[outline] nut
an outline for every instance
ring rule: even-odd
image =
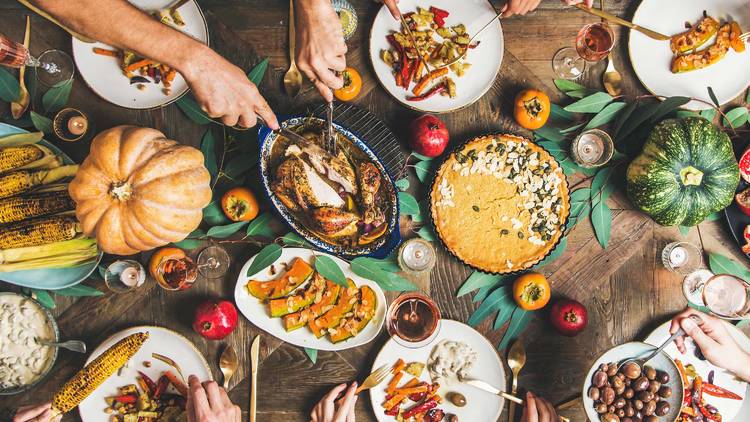
[[[642,372],[641,368],[639,364],[635,362],[628,362],[621,368],[621,372],[628,378],[632,379],[636,379],[640,377]]]

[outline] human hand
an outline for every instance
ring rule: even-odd
[[[569,6],[572,6],[578,4],[584,3],[589,8],[593,7],[593,1],[595,0],[561,0],[562,2],[563,3]]]
[[[314,408],[311,413],[311,422],[355,422],[355,405],[358,398],[355,394],[357,387],[357,383],[353,382],[349,387],[343,397],[337,401],[338,395],[346,388],[346,384],[339,385],[334,388],[325,396],[321,400]]]
[[[32,405],[19,408],[12,420],[12,422],[56,422],[61,420],[62,416],[61,414],[56,415],[51,408],[51,403],[47,403],[40,405]]]
[[[296,62],[299,68],[312,82],[327,102],[333,101],[333,94],[332,89],[340,89],[343,85],[343,79],[334,72],[342,72],[346,67],[346,57],[347,47],[344,40],[342,27],[340,21],[329,0],[305,0],[296,2],[297,42]]]
[[[231,402],[225,390],[213,381],[208,381],[201,384],[197,376],[191,375],[188,381],[189,385],[189,389],[186,408],[188,422],[241,422],[241,412],[240,408]]]
[[[188,82],[199,105],[210,117],[220,119],[226,126],[233,126],[237,125],[248,128],[256,125],[258,115],[262,118],[270,128],[274,130],[278,129],[278,123],[275,115],[256,87],[242,70],[225,59],[206,46],[202,51],[195,53],[186,65],[179,69]]]
[[[399,0],[375,0],[382,3],[388,8],[388,9],[392,15],[396,20],[400,20],[400,11],[398,7]]]
[[[501,17],[506,18],[515,15],[515,14],[524,15],[531,11],[535,10],[541,2],[541,0],[507,0],[506,3],[500,11],[502,12]]]
[[[714,365],[732,372],[746,381],[750,381],[750,354],[741,349],[728,331],[723,321],[717,318],[698,311],[692,308],[688,308],[673,318],[669,331],[672,335],[681,327],[685,332],[687,336],[691,337],[707,360]],[[676,346],[681,353],[686,354],[685,339],[682,335],[675,340]],[[698,323],[693,318],[698,318],[702,322]]]
[[[520,421],[523,422],[558,422],[558,417],[553,405],[543,398],[535,396],[532,392],[527,392],[525,400],[525,406]]]

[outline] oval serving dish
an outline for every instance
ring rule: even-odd
[[[397,190],[392,177],[383,163],[366,143],[359,136],[338,124],[333,122],[334,129],[349,141],[365,155],[377,168],[381,174],[381,190],[385,190],[388,206],[385,212],[385,223],[387,227],[385,233],[370,244],[355,246],[345,246],[332,243],[316,234],[286,207],[271,188],[273,170],[271,160],[273,147],[276,141],[284,137],[270,130],[267,126],[261,125],[259,129],[259,141],[261,177],[265,192],[276,211],[291,228],[295,232],[316,247],[327,252],[347,257],[366,256],[377,258],[383,258],[389,255],[391,251],[399,245],[401,241],[398,219],[399,213]],[[296,116],[285,120],[279,119],[282,128],[294,128],[304,124],[324,124],[323,120],[314,117]]]

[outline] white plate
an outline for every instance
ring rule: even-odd
[[[731,50],[723,60],[707,68],[681,74],[673,74],[670,69],[673,55],[668,41],[658,41],[647,37],[639,32],[631,30],[629,37],[629,53],[633,67],[638,77],[645,87],[655,95],[668,96],[688,96],[712,103],[707,88],[712,87],[719,102],[723,105],[743,93],[750,84],[750,52],[740,53]],[[656,31],[666,35],[671,36],[685,31],[685,22],[696,23],[701,17],[705,9],[709,15],[721,20],[736,20],[745,31],[750,25],[750,3],[746,0],[643,0],[633,17],[633,23]],[[689,109],[698,110],[709,108],[709,104],[693,101],[684,106]],[[706,46],[715,41],[711,40]]]
[[[674,343],[667,346],[664,351],[674,359],[680,359],[685,365],[693,364],[697,372],[705,380],[712,369],[715,373],[714,384],[736,393],[746,399],[742,401],[719,398],[704,394],[706,401],[718,408],[725,422],[738,421],[750,421],[750,400],[746,400],[750,392],[750,386],[746,383],[739,381],[732,375],[725,371],[697,358],[695,354],[696,347],[692,339],[686,339],[687,354],[683,355],[679,352]],[[670,321],[666,321],[647,336],[645,342],[656,345],[660,345],[670,337],[669,331]],[[750,339],[733,325],[727,323],[727,328],[732,336],[744,350],[750,353]]]
[[[84,43],[73,36],[72,41],[73,57],[79,72],[89,87],[98,95],[105,100],[122,107],[133,109],[148,109],[162,106],[177,100],[189,90],[187,83],[182,76],[178,73],[171,85],[171,93],[167,96],[162,92],[163,84],[147,83],[144,91],[139,91],[136,84],[130,85],[129,79],[125,76],[119,64],[119,59],[95,54],[92,48],[97,47],[113,50],[115,48],[102,43]],[[209,40],[208,29],[205,18],[199,6],[192,0],[178,9],[186,25],[178,29],[204,44],[208,44]],[[148,11],[161,9],[173,4],[174,0],[129,0],[131,4],[143,10]]]
[[[405,348],[391,338],[379,352],[372,366],[373,371],[384,365],[393,365],[400,358],[407,362],[417,362],[426,363],[434,346],[445,340],[464,342],[477,353],[477,360],[469,374],[470,378],[484,381],[502,391],[506,391],[506,380],[503,364],[494,346],[481,334],[469,326],[458,321],[442,319],[440,323],[439,332],[434,341],[427,345],[417,349]],[[457,383],[453,385],[441,385],[439,393],[444,399],[449,392],[459,392],[466,397],[467,403],[465,407],[458,408],[445,399],[438,407],[448,414],[454,414],[462,421],[495,421],[500,417],[503,407],[503,398],[468,385]],[[379,422],[393,422],[395,418],[384,414],[384,410],[381,405],[386,399],[385,387],[390,379],[386,379],[384,383],[370,390],[370,397],[372,408]],[[431,382],[429,372],[425,367],[420,380]],[[411,379],[407,375],[406,380]]]
[[[83,422],[109,422],[113,416],[104,412],[107,405],[104,398],[117,395],[118,388],[130,384],[136,384],[137,370],[147,374],[155,383],[166,370],[176,371],[167,364],[152,357],[152,353],[158,353],[173,359],[180,367],[184,376],[195,375],[202,381],[213,380],[209,366],[204,357],[188,339],[177,333],[166,328],[153,326],[138,326],[123,330],[111,336],[102,342],[90,355],[85,364],[87,364],[117,342],[130,335],[139,332],[149,332],[150,336],[137,353],[121,371],[121,376],[116,373],[109,378],[79,405],[79,413]],[[152,363],[148,369],[143,364],[144,360]],[[168,391],[176,393],[171,384]]]
[[[449,73],[457,86],[457,97],[452,99],[438,95],[423,101],[411,102],[406,100],[406,96],[414,96],[411,92],[397,86],[390,67],[380,59],[380,52],[391,47],[386,39],[387,35],[400,29],[400,22],[394,19],[384,5],[374,19],[370,35],[370,58],[378,79],[389,94],[404,105],[417,110],[436,113],[444,113],[454,111],[472,104],[478,100],[490,89],[496,78],[501,66],[504,50],[503,34],[500,22],[496,19],[475,41],[481,41],[478,47],[469,51],[465,61],[472,64],[463,77],[457,77],[453,72]],[[450,14],[446,20],[446,26],[464,24],[471,38],[497,14],[491,4],[485,0],[414,0],[400,0],[399,7],[403,13],[415,12],[418,6],[426,9],[432,6],[447,10]]]
[[[249,278],[245,275],[256,255],[250,258],[240,270],[235,290],[235,302],[238,308],[245,317],[256,326],[283,341],[297,346],[329,351],[343,350],[356,347],[370,342],[377,336],[385,320],[386,306],[386,300],[382,290],[375,282],[361,277],[353,273],[349,264],[345,261],[335,256],[302,248],[284,248],[281,257],[273,263],[278,272],[272,276],[267,268]],[[288,333],[285,329],[281,318],[272,318],[269,313],[268,306],[249,294],[245,286],[250,279],[265,281],[278,278],[281,274],[282,263],[291,263],[293,259],[299,257],[312,265],[314,255],[324,255],[334,260],[339,266],[346,277],[352,279],[357,286],[366,285],[373,289],[377,298],[377,308],[373,318],[363,331],[354,337],[342,342],[334,344],[325,337],[318,339],[306,326]]]

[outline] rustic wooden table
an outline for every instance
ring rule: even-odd
[[[570,236],[566,253],[544,269],[557,295],[572,297],[586,304],[590,316],[589,329],[574,339],[558,336],[539,313],[521,338],[528,353],[528,362],[520,377],[520,385],[557,402],[579,395],[585,372],[594,358],[603,351],[622,342],[640,339],[686,305],[679,278],[663,269],[658,255],[666,243],[683,237],[676,228],[663,228],[632,207],[621,191],[608,199],[614,215],[611,245],[604,251],[599,245],[588,221],[578,225]],[[301,349],[281,342],[263,333],[242,318],[237,330],[223,342],[208,342],[193,332],[190,326],[194,306],[207,297],[231,298],[238,270],[258,249],[245,245],[229,245],[234,264],[226,278],[217,281],[199,280],[191,290],[178,293],[164,291],[150,281],[134,294],[75,299],[58,297],[55,313],[64,339],[83,339],[92,347],[117,330],[140,324],[159,324],[188,336],[206,356],[219,380],[218,355],[228,342],[237,349],[241,364],[230,397],[246,411],[249,397],[249,347],[254,335],[262,335],[259,402],[259,421],[308,421],[310,409],[332,385],[366,377],[377,351],[389,337],[385,331],[369,345],[337,353],[321,352],[314,366]],[[514,94],[523,87],[543,87],[555,101],[561,99],[552,82],[551,58],[557,49],[571,45],[580,26],[595,19],[552,0],[545,0],[537,11],[527,16],[503,20],[506,48],[502,69],[491,90],[475,105],[444,117],[455,144],[477,134],[498,131],[528,134],[514,124],[510,116]],[[198,0],[208,19],[213,47],[247,70],[261,57],[270,57],[272,66],[260,89],[277,112],[301,111],[321,101],[309,84],[294,102],[282,95],[281,78],[288,64],[287,47],[288,1],[282,0]],[[90,113],[99,130],[123,123],[156,127],[174,139],[197,146],[205,129],[190,122],[174,105],[151,111],[131,111],[109,104],[95,94],[77,77],[69,104]],[[365,86],[356,103],[381,117],[403,141],[407,124],[416,114],[393,101],[375,80],[367,55],[369,26],[380,5],[368,0],[352,1],[360,15],[358,31],[349,42],[348,62],[362,72]],[[441,249],[438,262],[428,279],[415,280],[435,298],[445,317],[465,322],[476,306],[468,296],[456,299],[455,292],[471,271]],[[52,47],[70,51],[69,35],[16,3],[6,0],[0,2],[0,31],[15,39],[22,39],[24,15],[32,15],[31,51],[35,54]],[[48,400],[57,387],[81,367],[85,357],[62,350],[51,376],[30,393],[0,399],[0,409]],[[706,251],[722,253],[744,261],[721,220],[692,228],[686,239],[703,245]],[[618,31],[618,43],[613,57],[625,80],[625,93],[632,95],[646,93],[632,73],[625,47],[625,31]],[[607,10],[629,18],[638,2],[633,0],[607,1]],[[88,153],[88,143],[57,143],[78,162]],[[366,393],[357,404],[357,420],[375,420]],[[583,83],[599,87],[603,63],[589,69]],[[496,343],[505,330],[492,331],[488,320],[478,329]],[[564,413],[577,422],[586,418],[579,406]],[[0,290],[19,290],[10,284],[0,283]],[[0,115],[7,115],[7,104],[0,104]],[[104,290],[102,282],[87,282]],[[77,411],[65,417],[77,421]],[[412,187],[419,185],[412,174]]]

